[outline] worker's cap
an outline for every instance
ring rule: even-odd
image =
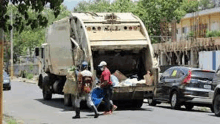
[[[97,66],[106,66],[108,64],[104,61],[101,61],[99,65]]]
[[[88,66],[88,62],[84,61],[82,62],[82,66]]]

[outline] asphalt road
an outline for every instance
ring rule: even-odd
[[[141,109],[135,110],[124,109],[115,111],[112,115],[103,116],[103,115],[96,119],[92,118],[94,114],[88,109],[84,109],[81,113],[81,119],[72,119],[74,112],[71,107],[65,107],[63,104],[63,96],[57,95],[53,95],[53,99],[50,101],[44,101],[42,98],[42,92],[36,84],[31,84],[20,82],[12,82],[12,91],[4,91],[4,114],[7,115],[12,116],[16,119],[27,124],[76,124],[80,123],[87,124],[87,123],[92,124],[96,124],[100,123],[107,124],[109,123],[114,124],[171,124],[220,124],[220,118],[214,116],[207,107],[207,110],[198,110],[195,106],[192,111],[185,111],[184,107],[180,110],[172,110],[168,104],[161,104],[154,107],[148,106],[148,104],[144,103]]]

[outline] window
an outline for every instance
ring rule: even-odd
[[[178,75],[177,77],[180,78],[185,75],[181,70],[180,72],[179,70]]]
[[[187,27],[182,27],[182,33],[186,34],[187,32]]]
[[[171,78],[173,78],[177,77],[177,71],[179,70],[175,69],[175,71],[174,69],[171,75]]]
[[[169,77],[171,74],[173,70],[174,69],[169,69],[165,71],[162,76],[165,77]]]

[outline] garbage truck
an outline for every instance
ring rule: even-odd
[[[64,95],[64,105],[71,105],[71,103],[74,99],[71,94],[63,90],[67,81],[68,68],[80,66],[81,62],[86,61],[89,63],[89,70],[93,73],[93,77],[97,78],[96,71],[98,64],[102,61],[106,62],[109,69],[118,79],[118,85],[113,88],[113,97],[112,99],[114,103],[119,103],[122,101],[130,102],[132,106],[140,108],[142,105],[145,98],[151,97],[158,81],[158,77],[159,71],[158,64],[154,56],[153,50],[149,36],[144,24],[139,18],[131,13],[96,13],[87,12],[83,13],[72,13],[70,16],[54,22],[47,28],[46,41],[39,47],[35,49],[35,53],[39,60],[39,76],[38,85],[42,90],[44,100],[49,100],[52,98],[52,94],[60,94]],[[151,71],[151,77],[153,74],[153,82],[147,85],[145,78],[144,78],[148,71]],[[96,81],[93,81],[94,87],[96,87]]]

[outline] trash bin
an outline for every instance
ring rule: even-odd
[[[91,95],[92,99],[93,102],[96,107],[98,108],[98,107],[102,101],[104,97],[104,94],[102,93],[104,93],[102,89],[100,88],[94,88]]]

